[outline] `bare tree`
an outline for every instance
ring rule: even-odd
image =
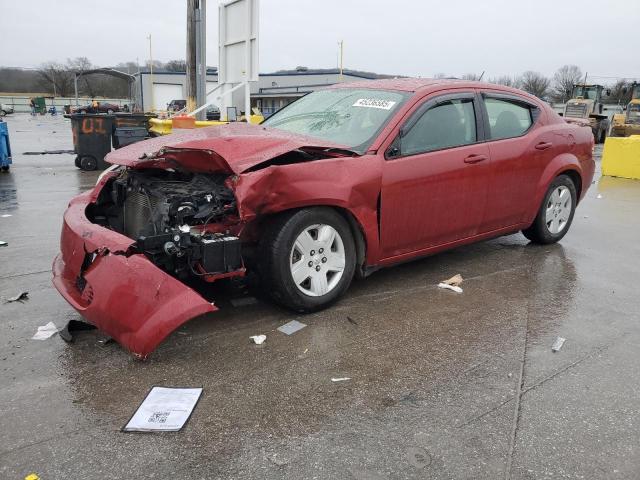
[[[467,73],[461,76],[463,77],[460,77],[464,80],[476,81],[480,80],[480,75],[473,73]]]
[[[173,72],[186,72],[186,62],[185,60],[181,60],[175,59],[176,60],[171,60],[166,63],[164,67],[167,70]]]
[[[450,76],[445,73],[441,72],[437,73],[436,72],[433,76],[434,79],[444,79],[449,77]]]
[[[550,81],[548,78],[537,72],[531,71],[525,71],[519,79],[520,83],[520,88],[525,91],[542,99],[546,98],[549,92]]]
[[[564,102],[570,95],[573,85],[577,83],[582,79],[583,75],[580,68],[575,65],[564,65],[555,72],[553,79],[553,88],[550,96],[556,101],[560,101]]]
[[[81,74],[92,69],[93,65],[87,57],[77,57],[72,59],[70,58],[67,59],[67,68],[71,71],[76,74]],[[95,98],[96,94],[95,82],[87,76],[82,76],[82,82],[88,95]]]
[[[41,87],[52,94],[63,97],[68,96],[73,92],[74,76],[67,66],[54,62],[49,62],[42,65],[38,71]]]
[[[608,97],[609,101],[622,105],[626,105],[630,101],[631,97],[631,93],[630,84],[627,80],[621,79],[616,82],[610,89],[610,94]]]
[[[519,86],[519,82],[518,78],[505,75],[506,76],[502,76],[495,78],[489,79],[488,81],[495,84],[507,86],[515,88],[520,88]]]

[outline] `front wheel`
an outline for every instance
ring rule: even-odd
[[[1,110],[0,111],[0,117],[2,117],[6,116],[7,113],[5,112],[7,111]]]
[[[525,237],[534,243],[545,244],[555,243],[562,239],[569,229],[573,219],[577,200],[576,188],[572,180],[567,175],[560,175],[550,185],[534,221],[530,227],[522,231]]]
[[[356,257],[355,244],[349,226],[343,217],[333,209],[325,207],[304,209],[277,217],[268,228],[260,246],[260,257],[258,261],[262,279],[273,299],[284,306],[300,312],[311,312],[327,307],[338,299],[348,289],[355,271]]]

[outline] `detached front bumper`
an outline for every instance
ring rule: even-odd
[[[130,247],[134,241],[129,238],[90,222],[85,215],[86,206],[93,200],[94,192],[88,192],[73,199],[65,213],[61,237],[61,252],[53,262],[53,284],[62,295],[85,319],[110,336],[138,357],[145,358],[174,330],[187,321],[202,314],[217,311],[216,307],[190,288],[158,268],[142,254],[130,254]]]

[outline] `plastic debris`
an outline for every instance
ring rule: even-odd
[[[598,199],[602,199],[604,197],[600,194],[598,194],[596,198]]]
[[[551,348],[552,352],[558,352],[562,347],[566,340],[565,338],[561,337],[557,337]]]
[[[350,322],[352,324],[357,326],[359,324],[356,321],[349,316],[346,317],[349,323]]]
[[[70,320],[64,328],[59,331],[59,335],[65,342],[69,343],[73,342],[73,332],[91,330],[97,329],[95,326],[78,320]]]
[[[28,300],[28,292],[26,291],[22,291],[24,292],[21,292],[17,295],[9,298],[5,303],[7,303],[18,302],[23,303],[24,300]]]
[[[126,432],[180,431],[191,415],[202,393],[203,388],[175,388],[154,386],[147,395],[134,414],[122,430]]]
[[[38,327],[37,331],[32,338],[34,340],[45,340],[49,338],[58,332],[56,325],[52,322],[50,322],[45,325]]]
[[[277,330],[285,334],[290,335],[306,327],[307,325],[302,323],[295,320],[293,320],[277,328]]]
[[[446,284],[441,282],[438,285],[439,288],[448,289],[458,293],[463,293],[463,289],[458,286]]]
[[[261,334],[263,335],[257,335],[248,337],[255,343],[255,344],[260,345],[267,339],[266,335]]]
[[[350,377],[339,377],[337,378],[331,378],[331,381],[334,382],[340,382],[352,380],[351,379]]]
[[[2,214],[4,215],[0,215],[1,218],[7,218],[13,216],[10,214]]]
[[[33,473],[32,473],[28,475],[27,475],[24,480],[40,480],[40,478],[37,474]]]
[[[0,241],[0,247],[7,246],[8,246],[8,243],[4,241]]]
[[[457,274],[452,277],[448,279],[441,282],[442,283],[452,286],[459,286],[463,281],[463,277],[459,274]]]

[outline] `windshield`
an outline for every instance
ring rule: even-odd
[[[597,88],[595,87],[575,86],[574,89],[573,98],[581,97],[586,99],[597,100]]]
[[[268,118],[261,124],[297,134],[302,134],[316,137],[346,146],[361,154],[365,151],[391,116],[408,97],[406,93],[391,91],[363,89],[347,89],[342,88],[316,91],[301,98]]]

